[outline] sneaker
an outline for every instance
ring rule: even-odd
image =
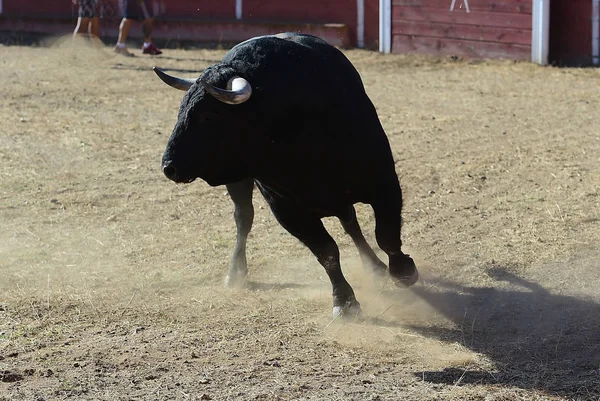
[[[114,51],[117,54],[129,57],[134,57],[134,54],[130,53],[125,47],[121,47],[115,46]]]
[[[142,54],[158,55],[162,54],[162,51],[156,47],[152,42],[149,46],[145,47],[143,45],[142,50]]]

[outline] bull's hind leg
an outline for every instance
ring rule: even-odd
[[[336,243],[323,226],[321,219],[284,201],[270,201],[271,208],[278,222],[289,232],[307,246],[316,257],[320,264],[324,267],[332,285],[333,301],[333,315],[355,316],[360,313],[360,305],[356,298],[352,288],[345,278],[341,270],[339,249]]]
[[[415,264],[412,258],[401,251],[401,219],[402,199],[401,190],[397,179],[393,179],[388,184],[372,205],[375,214],[376,224],[376,237],[378,245],[389,256],[389,271],[392,278],[398,286],[412,286],[418,279],[418,272]]]
[[[339,219],[345,231],[349,234],[358,250],[364,268],[378,275],[382,275],[386,273],[387,267],[377,256],[364,237],[356,216],[355,208],[350,206],[347,214],[339,217]]]
[[[248,271],[247,267],[246,248],[247,238],[252,227],[254,215],[254,210],[252,202],[252,195],[254,184],[252,179],[246,180],[226,185],[229,194],[234,204],[234,217],[237,229],[236,242],[228,274],[226,280],[226,285],[230,287],[241,286],[244,282]]]

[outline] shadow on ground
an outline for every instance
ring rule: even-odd
[[[272,283],[249,281],[245,281],[245,288],[252,291],[281,291],[289,289],[304,289],[311,288],[310,284],[287,283]]]
[[[580,298],[551,291],[536,283],[519,277],[504,268],[495,267],[488,272],[498,285],[487,288],[469,287],[438,279],[414,289],[415,293],[453,323],[453,327],[411,326],[412,329],[428,337],[459,343],[472,350],[489,358],[497,368],[493,373],[478,369],[448,368],[437,371],[415,372],[417,376],[429,382],[460,385],[469,384],[507,385],[544,391],[551,394],[598,400],[600,396],[600,305],[593,299]]]

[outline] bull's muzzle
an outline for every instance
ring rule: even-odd
[[[162,168],[163,172],[167,178],[177,183],[191,183],[196,179],[196,175],[191,175],[181,172],[183,171],[178,170],[174,163],[170,159],[169,161],[164,162]]]
[[[179,180],[177,169],[170,159],[169,161],[164,162],[163,167],[162,165],[162,170],[166,177],[173,181],[178,182]]]

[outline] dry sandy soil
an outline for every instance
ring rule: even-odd
[[[58,40],[45,47],[0,46],[0,219],[0,400],[289,400],[600,400],[600,129],[600,71],[593,69],[558,69],[511,62],[476,62],[408,56],[386,56],[364,51],[347,51],[362,76],[391,141],[405,197],[403,236],[406,251],[417,260],[423,278],[412,290],[399,290],[389,283],[377,286],[362,270],[357,252],[334,218],[325,223],[341,246],[344,270],[364,309],[362,318],[350,322],[332,321],[330,288],[325,272],[308,251],[278,225],[260,196],[255,193],[256,219],[249,243],[250,273],[246,289],[228,291],[223,284],[235,236],[231,202],[223,187],[213,188],[202,182],[177,186],[163,176],[158,166],[183,94],[162,84],[149,69],[156,65],[190,78],[225,55],[219,50],[166,50],[163,56],[127,58]],[[357,211],[368,239],[374,244],[372,210],[360,204]]]

